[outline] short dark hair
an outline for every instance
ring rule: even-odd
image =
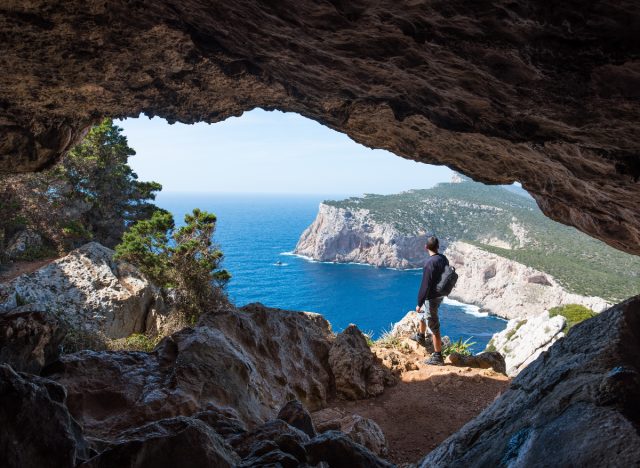
[[[427,248],[433,252],[438,252],[439,246],[439,241],[437,237],[433,236],[432,236],[427,239],[427,245],[426,243]]]

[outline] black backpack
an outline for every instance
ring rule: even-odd
[[[436,292],[438,296],[448,296],[456,284],[458,279],[458,275],[455,270],[455,268],[448,265],[446,265],[443,272],[439,282],[436,286]]]

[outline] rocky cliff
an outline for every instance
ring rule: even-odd
[[[601,311],[610,305],[607,301],[598,297],[585,296],[568,292],[549,274],[489,252],[473,245],[459,241],[450,243],[444,252],[456,268],[460,278],[451,297],[466,303],[475,304],[494,314],[508,319],[536,315],[547,309],[558,305],[574,303],[584,305],[596,311]],[[302,234],[294,252],[319,261],[367,263],[375,266],[399,268],[414,268],[422,266],[427,257],[424,247],[426,236],[403,232],[391,224],[375,222],[367,209],[354,210],[321,204],[316,219]]]
[[[549,308],[566,304],[580,304],[599,312],[610,306],[606,300],[597,297],[580,295],[567,292],[551,275],[505,258],[464,242],[454,242],[448,246],[445,252],[460,277],[451,297],[466,303],[475,304],[494,314],[507,319],[530,317],[537,315]]]
[[[415,268],[422,265],[427,258],[424,249],[425,237],[420,237],[404,235],[392,226],[388,224],[377,223],[370,219],[368,209],[354,210],[336,207],[321,203],[315,220],[302,234],[293,253],[319,261],[364,263],[376,266],[398,268]]]

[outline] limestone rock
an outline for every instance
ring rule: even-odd
[[[203,421],[213,429],[226,440],[232,437],[246,432],[246,426],[240,419],[238,413],[234,409],[226,407],[224,408],[220,408],[210,405],[206,409],[195,414],[191,417]]]
[[[330,467],[343,468],[391,468],[393,465],[378,457],[366,448],[350,439],[350,438],[338,431],[327,431],[317,436],[305,445],[310,464],[316,464],[322,462],[327,462]]]
[[[337,336],[329,352],[329,361],[335,380],[336,389],[339,395],[346,399],[356,400],[381,394],[384,390],[384,386],[394,384],[394,379],[390,372],[379,363],[367,344],[366,339],[360,330],[353,323]]]
[[[427,236],[405,236],[391,225],[375,223],[368,217],[368,210],[348,210],[324,204],[320,204],[318,213],[314,221],[302,234],[293,253],[321,261],[366,263],[370,265],[399,268],[411,268],[422,267],[427,257],[424,247]]]
[[[290,425],[302,431],[310,437],[314,437],[316,434],[311,416],[308,412],[298,400],[292,400],[286,403],[279,412],[276,418],[286,422]]]
[[[565,339],[557,341],[547,352],[540,356],[514,379],[510,387],[482,413],[430,453],[419,463],[419,467],[444,466],[546,466],[551,463],[555,466],[637,466],[640,462],[640,437],[637,428],[640,423],[640,408],[637,396],[640,392],[640,296],[636,296],[572,328]]]
[[[493,336],[487,348],[499,352],[504,358],[507,375],[515,376],[560,338],[564,337],[563,328],[565,324],[565,317],[559,316],[549,317],[548,310],[536,316],[521,320],[515,319],[509,321],[506,328]]]
[[[0,305],[0,312],[15,308],[17,302],[33,304],[48,311],[72,327],[89,332],[99,332],[111,338],[125,337],[135,332],[144,332],[147,328],[147,318],[151,310],[163,310],[164,306],[157,288],[150,283],[136,268],[127,263],[113,260],[113,251],[92,241],[66,256],[53,262],[34,272],[23,275],[6,284],[0,284],[0,297],[5,298]]]
[[[611,305],[599,297],[583,296],[567,292],[552,276],[524,265],[489,252],[464,242],[455,242],[450,244],[445,252],[451,265],[455,267],[459,277],[457,284],[450,297],[465,303],[478,305],[494,314],[508,319],[532,317],[549,308],[565,304],[581,304],[599,313]],[[493,273],[487,276],[485,272],[489,265]]]
[[[7,247],[4,252],[6,257],[12,260],[16,260],[28,255],[30,251],[33,251],[41,248],[43,244],[42,237],[37,232],[27,229],[16,233],[9,242]]]
[[[305,433],[291,426],[280,419],[276,419],[268,422],[244,434],[239,435],[233,438],[229,441],[234,450],[244,459],[259,456],[271,451],[278,450],[289,454],[297,459],[300,464],[305,463],[307,459],[307,455],[304,446],[310,439]]]
[[[84,468],[109,468],[119,466],[151,466],[160,468],[182,466],[199,467],[203,468],[213,466],[222,468],[235,467],[239,460],[237,456],[221,437],[203,422],[197,419],[182,417],[178,417],[170,419],[165,419],[126,431],[119,436],[116,442],[98,455],[80,466]]]
[[[56,360],[59,356],[60,346],[64,336],[65,330],[47,311],[35,310],[30,304],[13,309],[9,312],[0,314],[0,363],[10,364],[15,371],[39,374],[43,367]]]
[[[170,122],[217,122],[257,107],[296,112],[346,134],[366,147],[383,148],[411,160],[450,166],[480,181],[496,184],[520,181],[550,217],[572,225],[628,252],[640,253],[639,193],[637,189],[640,110],[637,105],[640,46],[633,33],[640,14],[634,1],[570,2],[551,9],[535,1],[470,3],[461,1],[416,3],[361,1],[320,3],[308,0],[270,2],[244,1],[211,4],[192,0],[109,2],[70,0],[61,3],[50,0],[40,2],[11,2],[2,11],[0,52],[4,66],[0,78],[0,171],[34,171],[49,166],[79,140],[88,127],[105,116],[162,116]]]
[[[65,389],[55,382],[28,374],[18,374],[7,364],[0,364],[0,419],[2,426],[0,433],[0,446],[2,465],[12,468],[25,467],[50,467],[54,468],[75,467],[77,463],[88,458],[90,453],[80,428],[70,415],[65,405]]]
[[[341,410],[334,408],[328,408],[314,413],[313,418],[318,428],[318,433],[323,433],[332,430],[336,430],[341,432],[355,442],[365,447],[378,456],[382,457],[386,457],[388,453],[388,446],[386,438],[382,430],[378,424],[371,419],[363,417],[357,414],[348,414]]]
[[[234,416],[244,425],[253,426],[276,416],[282,401],[297,398],[308,408],[317,409],[325,405],[327,398],[334,395],[333,377],[327,361],[333,336],[326,321],[320,315],[276,310],[255,304],[239,310],[229,307],[203,317],[199,326],[185,329],[164,339],[153,353],[84,351],[65,356],[44,370],[47,375],[67,387],[69,408],[91,437],[112,439],[127,428],[160,419],[182,415],[206,418],[201,412],[212,408],[231,408],[238,413]]]
[[[485,352],[475,355],[464,355],[455,352],[448,356],[448,359],[454,366],[480,368],[486,369],[491,368],[496,372],[506,374],[505,358],[498,352]]]

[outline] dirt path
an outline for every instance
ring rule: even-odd
[[[48,259],[30,261],[20,261],[14,262],[7,266],[0,269],[0,283],[8,282],[23,274],[30,273],[56,260],[56,258],[50,258]]]
[[[372,419],[381,427],[387,439],[390,451],[388,459],[395,463],[415,463],[458,429],[488,406],[509,384],[508,378],[491,370],[460,368],[449,365],[442,367],[435,367],[418,364],[418,370],[405,372],[395,387],[387,388],[381,396],[372,399],[350,402],[344,401],[336,402],[331,406]]]

